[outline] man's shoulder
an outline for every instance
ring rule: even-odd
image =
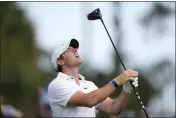
[[[64,79],[60,78],[61,77],[57,77],[55,78],[49,83],[48,88],[49,89],[57,87],[59,87],[60,84],[64,83]]]

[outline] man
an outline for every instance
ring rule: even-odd
[[[52,54],[52,56],[51,60],[53,64],[54,67],[58,73],[57,77],[49,84],[48,89],[48,97],[52,112],[52,116],[55,117],[96,117],[96,109],[104,112],[110,115],[115,116],[119,115],[120,112],[124,109],[127,104],[128,100],[130,94],[133,89],[129,82],[131,79],[134,86],[138,88],[138,71],[128,70],[122,73],[116,77],[111,81],[101,88],[98,88],[93,82],[85,80],[85,78],[81,75],[80,75],[78,71],[80,66],[82,62],[80,57],[77,51],[79,46],[79,42],[75,39],[71,39],[71,40],[64,44],[56,48]],[[115,89],[122,86],[123,84],[123,90],[117,98],[113,100],[112,99],[108,97]]]

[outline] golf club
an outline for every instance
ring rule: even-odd
[[[109,33],[106,27],[102,18],[102,16],[101,12],[99,8],[96,9],[87,15],[88,20],[96,20],[100,19],[106,31],[113,46],[120,61],[124,69],[125,70],[126,70],[125,66],[121,59],[115,46]],[[148,114],[147,113],[144,105],[142,101],[143,100],[141,100],[136,88],[133,86],[131,81],[130,81],[132,86],[139,101],[141,105],[141,107],[142,107],[147,118],[149,118]]]

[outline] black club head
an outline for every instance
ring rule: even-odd
[[[102,16],[101,12],[99,8],[96,9],[87,15],[88,20],[95,20],[103,18],[102,17]]]

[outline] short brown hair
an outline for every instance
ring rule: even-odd
[[[58,64],[57,65],[57,69],[55,69],[57,73],[60,72],[62,72],[62,66]],[[63,59],[64,58],[63,55],[60,55],[60,56],[57,60]]]

